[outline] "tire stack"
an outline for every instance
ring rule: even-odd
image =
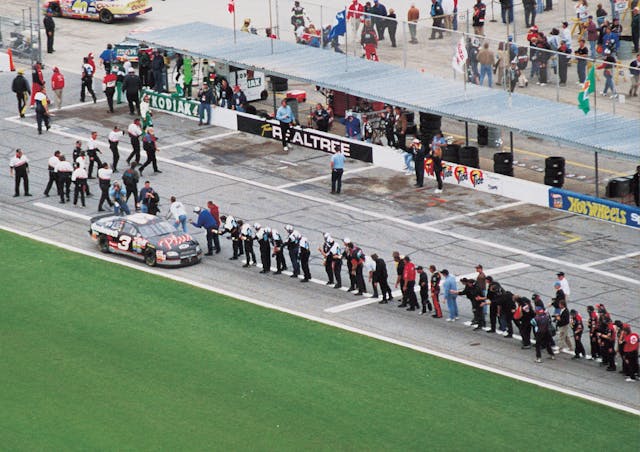
[[[442,160],[452,163],[461,163],[460,158],[460,146],[456,144],[450,144],[443,148],[442,149]]]
[[[434,135],[441,130],[441,116],[420,112],[419,117],[420,122],[419,137],[423,144],[427,146],[431,143]]]
[[[494,165],[494,171],[495,173],[513,177],[514,173],[513,168],[513,160],[511,152],[498,152],[493,155]]]
[[[462,146],[459,151],[459,163],[468,167],[476,168],[480,168],[479,157],[479,151],[477,147],[471,146]]]
[[[630,194],[632,188],[631,184],[632,180],[632,177],[621,177],[610,180],[607,186],[606,191],[606,196],[609,198],[621,198]]]
[[[564,157],[547,157],[545,160],[545,169],[544,184],[553,187],[560,188],[564,185],[565,171],[565,161]]]
[[[477,126],[477,142],[479,146],[487,146],[489,143],[489,128],[486,126],[479,124]]]

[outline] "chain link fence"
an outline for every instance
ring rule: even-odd
[[[39,19],[40,17],[39,13],[32,8],[23,9],[21,15],[12,17],[0,16],[0,48],[4,51],[11,48],[14,59],[31,65],[36,62],[41,61],[41,27]]]

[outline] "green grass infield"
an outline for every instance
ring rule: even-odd
[[[149,449],[182,450],[510,450],[636,450],[640,440],[640,418],[607,407],[261,307],[142,272],[69,252],[0,230],[0,368],[0,447],[5,450]]]

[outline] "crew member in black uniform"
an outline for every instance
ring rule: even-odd
[[[323,235],[324,241],[321,247],[318,247],[318,250],[322,255],[324,259],[324,266],[328,279],[326,285],[334,285],[333,262],[333,257],[331,253],[332,248],[334,243],[334,240],[328,232]]]
[[[304,283],[310,281],[311,277],[309,266],[310,250],[310,243],[306,237],[302,236],[300,240],[299,246],[300,250],[300,262],[302,271],[304,278],[299,282]]]
[[[350,253],[349,245],[351,242],[349,238],[345,238],[343,241],[344,246],[342,256],[346,261],[347,265],[347,269],[350,281],[350,285],[348,291],[356,290],[356,280],[354,272],[353,274],[352,262],[350,258],[351,251]]]
[[[270,228],[267,227],[263,228],[259,223],[255,223],[254,228],[256,235],[258,241],[261,258],[262,269],[260,273],[269,273],[271,268],[271,259]]]
[[[363,252],[359,247],[355,246],[353,242],[349,242],[347,246],[352,267],[351,272],[355,277],[355,281],[357,290],[359,290],[353,295],[363,295],[366,291],[366,287],[363,274],[363,267],[365,256]]]
[[[400,287],[401,293],[402,291],[401,303],[398,307],[406,307],[407,305],[406,298],[404,290],[404,281],[403,277],[404,273],[404,264],[405,266],[404,260],[400,255],[398,251],[394,251],[392,255],[393,259],[396,264],[397,277],[395,285],[396,288]]]
[[[273,246],[273,255],[276,260],[276,270],[275,274],[280,274],[287,269],[286,262],[284,255],[284,243],[282,237],[278,231],[272,228],[271,235],[271,242]]]
[[[387,304],[388,302],[393,300],[392,296],[392,292],[390,287],[388,283],[388,273],[385,261],[376,254],[375,253],[370,256],[376,262],[376,269],[374,272],[374,281],[379,283],[383,298],[379,303],[382,304]]]
[[[425,146],[423,146],[420,140],[416,138],[413,141],[412,145],[414,158],[414,162],[416,178],[416,187],[423,187],[424,181],[424,171],[426,152]]]
[[[431,303],[429,299],[429,280],[427,275],[422,266],[418,266],[417,271],[419,275],[418,283],[420,288],[420,292],[422,308],[421,314],[426,314],[427,310],[432,313],[433,308]]]

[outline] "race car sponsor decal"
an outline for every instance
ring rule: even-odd
[[[170,249],[181,244],[191,241],[192,237],[188,234],[184,234],[179,236],[172,234],[172,235],[165,237],[158,241],[158,245],[166,249]]]
[[[118,231],[96,224],[95,224],[91,226],[93,233],[99,233],[107,235],[116,238],[118,237]]]

